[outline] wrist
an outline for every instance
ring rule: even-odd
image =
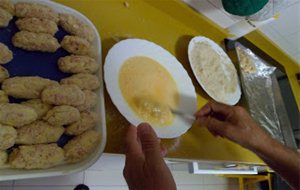
[[[256,134],[252,139],[252,142],[250,143],[249,150],[250,150],[257,154],[263,154],[269,151],[271,147],[273,147],[276,142],[270,135],[263,131],[261,131],[263,132],[259,135]]]

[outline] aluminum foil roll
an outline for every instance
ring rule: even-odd
[[[263,128],[272,135],[272,137],[276,139],[285,144],[282,130],[280,120],[280,114],[282,114],[278,109],[278,95],[281,97],[279,90],[279,87],[275,92],[274,87],[278,86],[277,81],[274,74],[276,67],[271,66],[263,60],[258,57],[249,49],[238,43],[236,43],[236,50],[238,57],[239,61],[241,81],[244,95],[248,104],[249,110],[251,115],[260,125]]]

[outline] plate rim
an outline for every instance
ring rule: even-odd
[[[192,51],[195,44],[195,43],[200,42],[204,42],[211,46],[213,50],[214,50],[219,54],[229,60],[230,61],[223,64],[232,64],[234,67],[236,73],[238,84],[237,82],[236,90],[234,93],[226,94],[228,95],[232,95],[232,97],[227,98],[227,102],[221,102],[228,105],[234,105],[238,103],[241,98],[241,94],[242,94],[241,90],[240,81],[238,75],[237,70],[229,57],[223,49],[215,42],[209,38],[208,38],[204,36],[194,36],[190,41],[188,47],[188,57],[190,66],[192,69],[194,75],[198,83],[201,87],[208,95],[210,97],[216,101],[219,101],[218,98],[217,98],[211,94],[209,90],[208,91],[198,75],[197,76],[196,71],[193,63],[192,62]]]
[[[121,41],[115,44],[109,51],[105,59],[104,68],[104,81],[106,85],[106,88],[114,105],[115,105],[120,113],[132,124],[136,125],[142,122],[141,118],[138,117],[132,110],[122,95],[119,86],[118,81],[119,71],[122,65],[128,58],[136,56],[145,56],[155,60],[157,62],[167,70],[174,80],[176,84],[181,98],[185,95],[192,95],[192,99],[193,105],[189,105],[190,108],[186,109],[193,114],[197,111],[197,97],[196,93],[195,88],[190,77],[187,72],[184,68],[182,64],[168,51],[159,45],[153,42],[144,39],[134,38],[129,38]],[[175,123],[180,123],[179,118],[175,117],[174,121],[171,125],[163,127],[160,127],[152,123],[152,125],[157,134],[161,138],[174,138],[179,136],[186,132],[192,125],[190,120],[186,120],[182,119],[182,124],[183,126],[181,132],[176,132],[178,130],[173,130],[174,132],[169,128]],[[177,79],[173,78],[174,74],[169,69],[170,65],[176,63],[176,68],[179,68],[179,71],[183,77],[188,90],[187,94],[181,91],[183,84],[178,85]],[[120,51],[118,56],[122,58],[116,58],[115,54],[123,48],[125,53],[125,48],[123,47],[127,47],[125,55],[121,55]],[[113,67],[109,64],[119,64],[119,67],[116,68],[117,70],[112,71]],[[181,100],[178,106],[182,108],[184,106]],[[171,61],[166,63],[162,61],[165,58]],[[143,47],[144,49],[140,51],[139,47]],[[137,49],[132,50],[134,46]],[[131,52],[127,51],[131,48]],[[113,58],[116,61],[112,61]],[[188,124],[183,122],[188,122]]]

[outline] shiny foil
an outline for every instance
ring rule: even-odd
[[[244,96],[245,96],[251,115],[260,125],[263,128],[272,135],[272,137],[280,141],[280,142],[285,143],[281,127],[280,118],[282,113],[278,109],[278,104],[283,102],[278,102],[277,95],[281,96],[280,92],[278,87],[278,83],[274,74],[276,68],[268,64],[263,60],[258,57],[249,49],[238,43],[236,43],[236,51],[238,56],[239,62],[239,67],[242,87]]]

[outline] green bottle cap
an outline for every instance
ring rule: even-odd
[[[264,7],[268,2],[268,0],[222,0],[222,3],[225,10],[230,13],[234,15],[243,16],[249,16],[255,13],[256,13]]]

